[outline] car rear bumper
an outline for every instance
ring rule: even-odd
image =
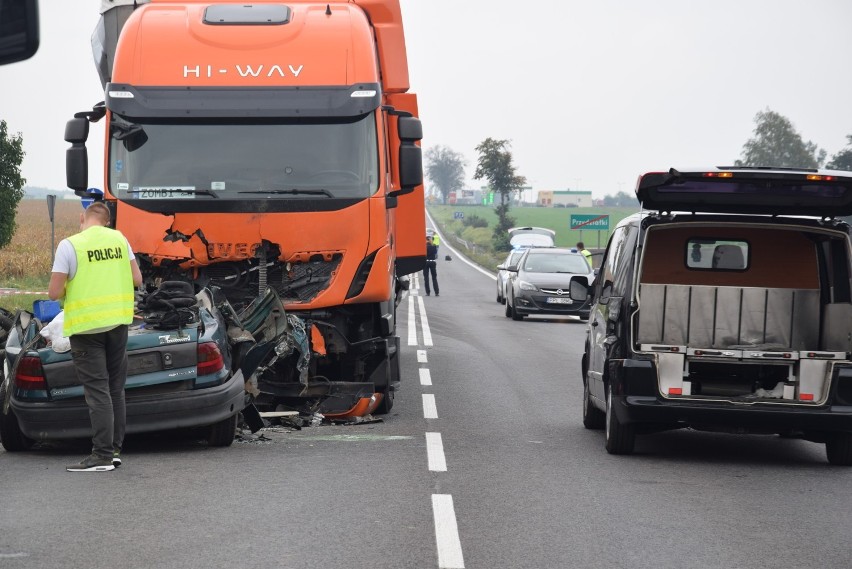
[[[852,406],[825,406],[815,407],[760,404],[746,405],[689,401],[668,400],[652,396],[628,396],[613,396],[613,407],[620,422],[638,424],[658,424],[662,426],[690,426],[701,429],[782,432],[792,430],[832,432],[852,432]]]
[[[126,392],[127,434],[183,428],[207,426],[225,419],[242,410],[245,403],[245,388],[242,373],[238,372],[229,378],[226,383],[212,387],[166,394],[149,395],[134,397],[132,392]],[[11,406],[17,418],[22,431],[26,436],[35,440],[86,438],[92,436],[88,408],[82,399],[52,402],[23,402],[12,397]]]

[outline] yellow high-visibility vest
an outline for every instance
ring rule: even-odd
[[[67,281],[64,308],[63,335],[67,337],[71,335],[132,322],[134,309],[134,288],[127,241],[120,232],[101,226],[93,226],[68,238],[76,252],[77,268],[74,278]]]

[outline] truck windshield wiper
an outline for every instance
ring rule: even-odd
[[[317,195],[323,195],[333,199],[334,196],[331,192],[325,189],[301,189],[295,188],[293,189],[274,189],[268,190],[246,191],[240,191],[236,193],[245,194],[285,194],[296,195],[300,194]]]

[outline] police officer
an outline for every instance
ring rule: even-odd
[[[590,267],[593,267],[592,253],[586,249],[583,242],[578,242],[576,246],[577,251],[578,251],[584,256]]]
[[[426,236],[426,263],[423,270],[424,284],[427,296],[430,296],[430,291],[429,274],[431,273],[432,282],[434,287],[436,297],[439,296],[439,287],[437,277],[436,265],[438,248],[433,242],[432,236]]]
[[[69,471],[108,471],[121,464],[120,454],[125,431],[125,408],[124,387],[126,382],[128,325],[132,322],[134,309],[134,287],[142,284],[142,275],[128,242],[120,232],[107,227],[110,221],[110,211],[102,201],[91,203],[81,216],[81,232],[61,241],[57,249],[48,292],[52,300],[64,298],[63,336],[69,337],[76,374],[83,387],[93,432],[93,453],[79,463],[65,467]]]

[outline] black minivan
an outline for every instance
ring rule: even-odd
[[[839,217],[852,214],[852,174],[845,172],[781,169],[712,167],[704,170],[653,172],[641,176],[636,191],[644,211],[624,219],[613,231],[592,290],[593,302],[582,365],[584,390],[583,423],[589,429],[605,429],[606,450],[614,455],[632,453],[636,435],[682,427],[738,433],[775,433],[825,443],[830,464],[852,465],[852,247],[849,225]]]

